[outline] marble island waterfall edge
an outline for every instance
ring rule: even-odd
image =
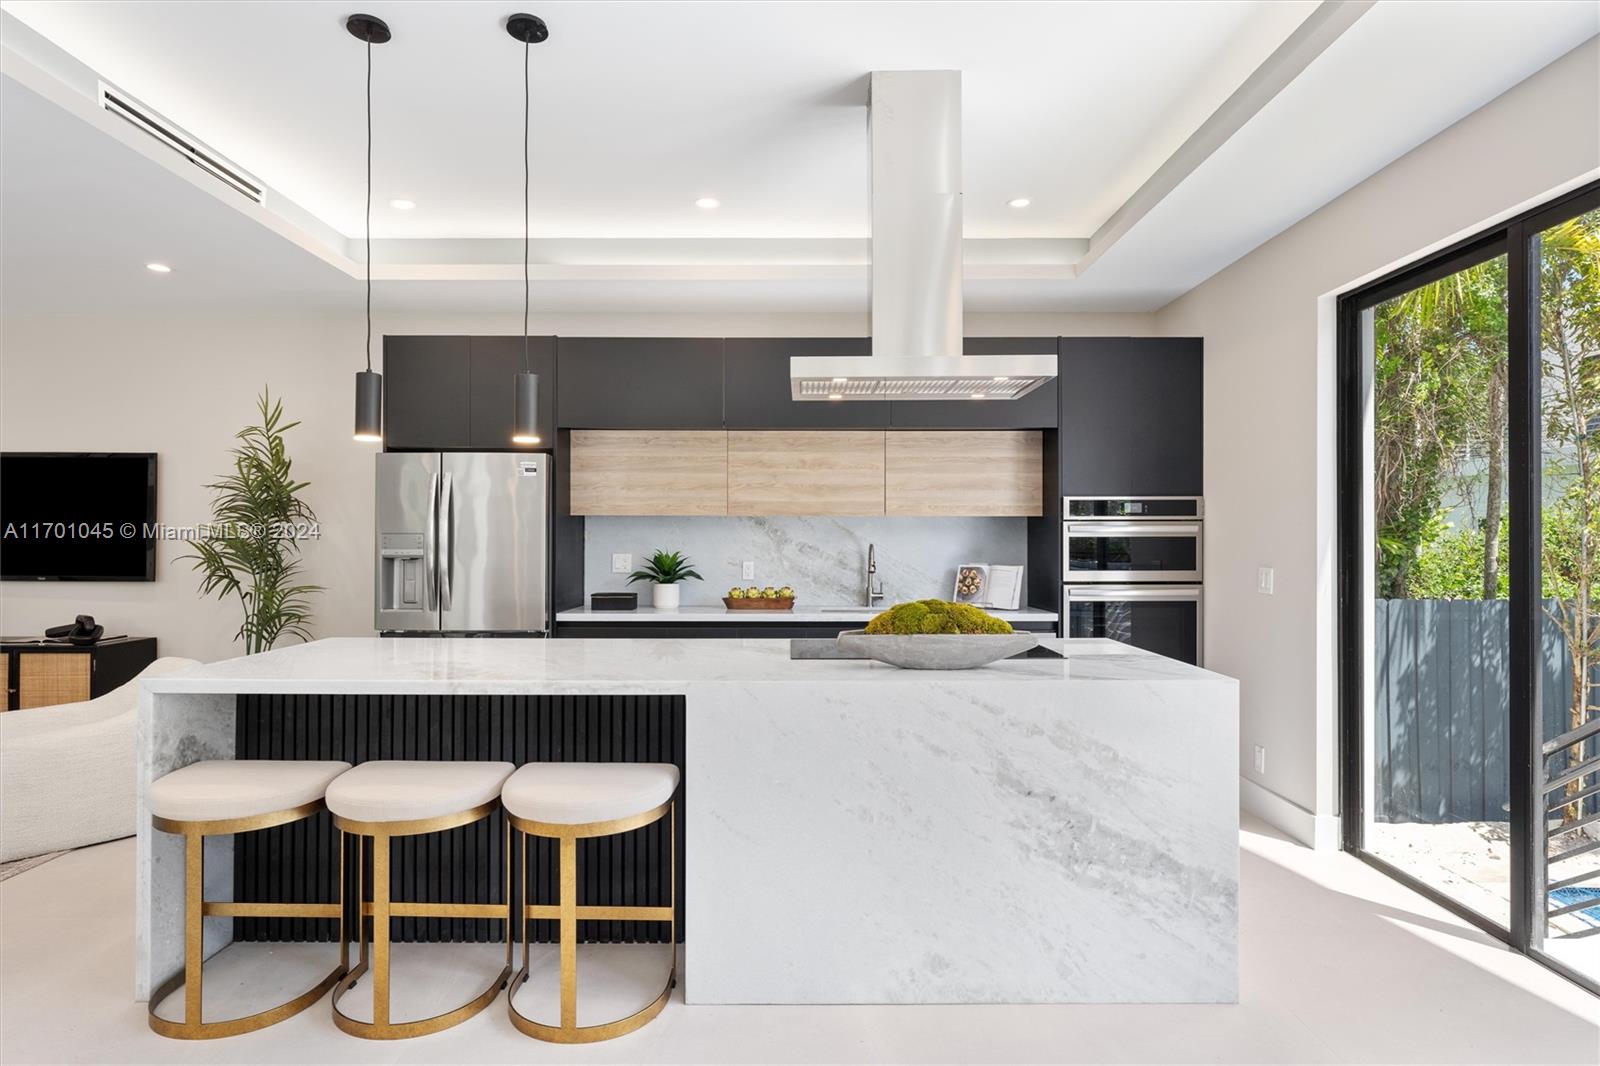
[[[1237,682],[1215,674],[1097,641],[1050,641],[1067,659],[1019,661],[955,674],[913,673],[866,663],[792,663],[784,641],[397,641],[333,640],[218,664],[146,688],[141,700],[136,996],[179,965],[182,843],[151,834],[142,796],[150,778],[200,758],[232,758],[238,692],[411,692],[443,695],[650,692],[683,696],[685,718],[685,999],[691,1003],[1235,1002],[1238,994]],[[228,898],[233,863],[208,851],[208,895]],[[207,951],[227,943],[219,928]]]

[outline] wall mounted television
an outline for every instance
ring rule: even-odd
[[[126,453],[0,452],[0,580],[61,581],[154,581],[155,572],[157,456],[153,453]]]

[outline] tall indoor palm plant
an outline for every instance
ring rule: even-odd
[[[260,424],[248,426],[237,433],[233,472],[206,486],[214,492],[211,524],[195,542],[195,554],[184,556],[202,576],[200,592],[224,600],[237,595],[245,615],[235,638],[244,642],[247,655],[270,649],[283,633],[310,640],[310,595],[321,590],[321,586],[297,583],[301,572],[300,536],[316,521],[313,511],[298,495],[309,483],[295,481],[283,436],[300,423],[283,421],[282,405],[265,388],[259,399]]]

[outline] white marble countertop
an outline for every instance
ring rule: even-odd
[[[788,639],[677,640],[673,639],[332,638],[199,666],[141,682],[148,693],[345,693],[350,694],[685,693],[691,685],[844,682],[894,685],[984,686],[999,683],[1037,683],[1209,681],[1236,683],[1230,678],[1109,640],[1044,638],[1040,644],[1062,651],[1066,658],[1009,660],[968,671],[909,671],[865,660],[791,660]]]
[[[633,610],[596,610],[587,606],[557,612],[556,623],[628,623],[656,625],[719,622],[736,622],[757,625],[767,623],[840,623],[865,622],[883,611],[886,607],[844,606],[798,606],[790,610],[731,610],[722,606],[707,605],[665,609],[643,606]],[[988,612],[1009,622],[1056,622],[1060,617],[1057,612],[1029,607],[1017,610],[996,610]]]

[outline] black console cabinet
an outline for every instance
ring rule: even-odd
[[[1200,338],[1062,338],[1060,344],[1060,496],[1172,495],[1203,496],[1203,346]]]

